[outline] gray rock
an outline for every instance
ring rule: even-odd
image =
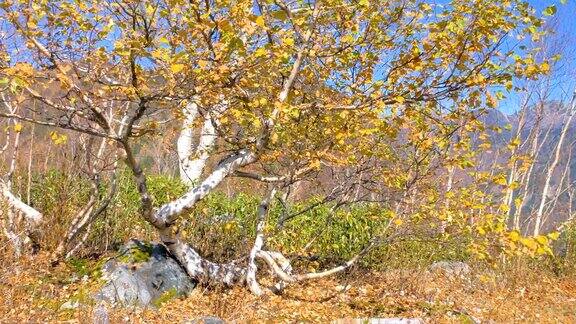
[[[152,301],[152,297],[149,291],[148,291],[145,279],[138,276],[136,272],[129,269],[127,265],[118,264],[114,265],[109,265],[106,267],[112,271],[105,276],[110,280],[100,291],[95,297],[94,299],[127,305],[139,305],[144,306],[150,304]]]
[[[105,263],[102,269],[102,278],[108,282],[103,287],[95,296],[96,300],[112,302],[116,304],[146,306],[153,304],[163,296],[173,297],[186,295],[194,288],[195,284],[176,260],[172,258],[168,252],[161,244],[146,244],[136,240],[133,240],[120,249],[120,256]]]
[[[93,324],[109,324],[109,318],[107,310],[103,305],[100,305],[94,309],[93,314]]]
[[[444,275],[451,276],[465,276],[470,274],[471,270],[468,264],[464,262],[456,261],[439,261],[432,264],[428,269],[432,272],[439,273],[443,273]]]

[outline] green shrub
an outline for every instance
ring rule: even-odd
[[[283,212],[279,203],[272,204],[266,229],[269,249],[278,250],[296,260],[295,264],[313,268],[334,265],[349,259],[361,251],[372,238],[385,230],[390,218],[390,211],[375,204],[359,203],[331,212],[333,205],[326,204],[304,211],[306,207],[321,199],[317,197],[288,206],[291,213],[305,211],[281,225],[277,225]],[[201,201],[179,224],[180,234],[205,256],[216,261],[228,261],[245,257],[252,246],[255,235],[256,215],[260,199],[255,195],[240,193],[230,197],[221,192],[214,192]],[[129,170],[123,170],[119,173],[117,194],[101,217],[94,223],[84,249],[85,253],[113,251],[132,237],[147,241],[158,240],[156,232],[140,215],[140,198]],[[55,239],[63,235],[74,214],[88,200],[89,182],[52,169],[43,176],[35,175],[32,190],[32,200],[35,206],[46,214],[52,226],[57,229]],[[370,268],[400,267],[425,265],[436,260],[463,260],[468,258],[465,240],[436,237],[432,240],[423,241],[413,235],[397,242],[376,248],[362,260],[361,266]],[[186,191],[186,186],[176,178],[160,175],[150,175],[148,179],[148,188],[156,207],[175,199]],[[105,180],[101,187],[101,194],[105,195],[110,186]]]

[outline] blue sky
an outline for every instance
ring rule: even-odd
[[[550,99],[555,100],[567,100],[567,94],[571,94],[576,86],[576,0],[567,0],[567,4],[561,4],[560,0],[529,0],[528,2],[537,9],[540,13],[546,8],[551,5],[556,5],[557,11],[553,17],[547,18],[552,26],[554,26],[555,34],[550,36],[552,38],[552,42],[556,42],[564,47],[562,60],[561,58],[557,69],[553,75],[557,81],[552,90]],[[521,97],[515,94],[510,94],[507,99],[501,103],[500,108],[504,113],[511,113],[517,110],[520,104]]]

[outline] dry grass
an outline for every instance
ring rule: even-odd
[[[294,322],[298,321],[321,322],[344,318],[389,317],[420,317],[431,323],[444,322],[470,322],[470,318],[505,323],[516,322],[565,323],[576,322],[576,276],[557,276],[549,271],[518,264],[499,271],[475,269],[468,278],[451,278],[416,270],[391,271],[376,273],[363,273],[356,271],[349,275],[292,286],[281,296],[270,294],[260,297],[252,296],[243,288],[221,290],[204,288],[197,289],[186,299],[170,301],[159,309],[119,309],[109,310],[111,323],[131,322],[144,323],[181,322],[203,316],[217,316],[226,320],[249,321]],[[48,255],[40,255],[33,258],[16,261],[3,257],[0,273],[0,312],[3,323],[22,322],[90,322],[94,305],[82,306],[74,310],[60,310],[60,305],[73,296],[89,296],[89,287],[96,287],[94,282],[69,282],[74,271],[67,265],[50,266]]]

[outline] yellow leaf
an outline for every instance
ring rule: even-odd
[[[285,45],[289,46],[293,46],[294,44],[294,39],[290,38],[284,38],[283,40],[282,38],[282,43]]]
[[[550,72],[550,66],[548,62],[543,62],[540,67],[543,73],[547,73]]]
[[[274,133],[272,134],[270,139],[272,144],[276,143],[278,141],[278,137],[279,137],[277,133]]]
[[[254,53],[255,56],[257,57],[261,57],[266,55],[267,54],[267,50],[263,47],[261,47],[257,49]]]
[[[479,280],[483,283],[486,283],[491,281],[491,280],[490,276],[486,275],[487,274],[483,274],[479,276]]]
[[[522,203],[522,198],[520,197],[516,198],[515,197],[514,203],[516,208],[520,208],[520,206]]]
[[[421,3],[421,9],[425,11],[431,11],[432,9],[432,7],[428,4],[427,3],[423,3],[422,5]]]
[[[395,225],[400,226],[404,223],[403,222],[401,219],[395,219],[394,222]]]
[[[396,96],[394,99],[396,102],[401,104],[405,102],[405,98],[402,96]]]
[[[501,175],[493,179],[493,181],[494,183],[499,185],[506,186],[508,184],[507,180],[504,175]]]
[[[177,73],[183,70],[185,66],[184,64],[172,64],[170,67],[170,68],[173,73]]]
[[[530,238],[524,238],[520,239],[520,241],[524,246],[532,250],[535,250],[538,246],[535,241],[534,239]]]
[[[23,127],[22,124],[15,124],[14,126],[14,130],[17,132],[20,132],[21,131]]]
[[[67,136],[64,134],[59,134],[55,131],[54,131],[50,133],[50,136],[55,145],[65,144],[67,141]]]
[[[520,239],[520,233],[519,235],[518,231],[513,231],[509,233],[509,237],[511,241],[516,242]]]
[[[320,168],[321,164],[319,159],[315,159],[309,162],[311,163],[309,165],[311,168],[318,169]]]
[[[535,237],[536,241],[542,245],[547,245],[548,243],[548,238],[545,236],[540,235]]]
[[[208,64],[208,61],[203,60],[199,60],[198,63],[199,67],[202,68],[206,68]]]
[[[256,24],[261,27],[265,27],[265,21],[263,17],[264,16],[258,16],[255,21]]]

